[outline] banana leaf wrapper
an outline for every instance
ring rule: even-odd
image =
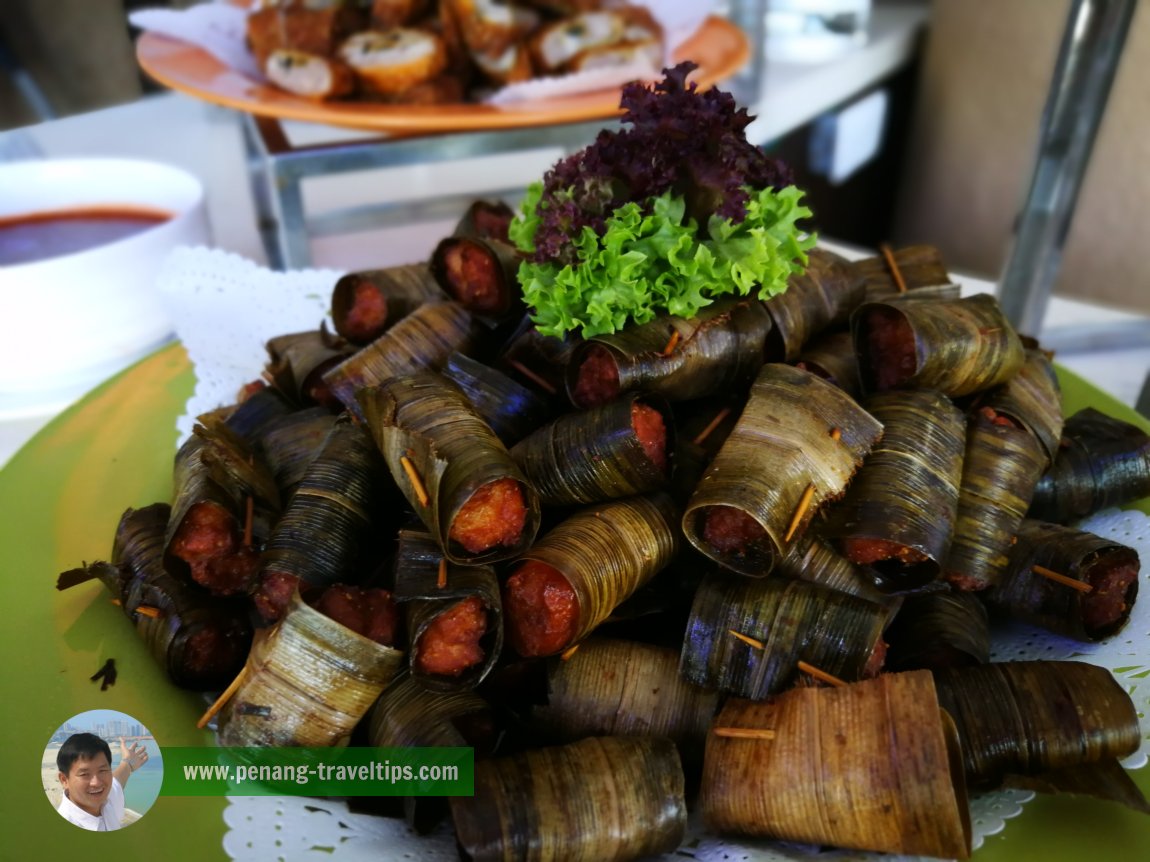
[[[1093,408],[1086,408],[1066,420],[1061,447],[1050,470],[1039,480],[1028,515],[1032,518],[1060,523],[1068,523],[1085,517],[1109,506],[1118,506],[1150,496],[1150,435],[1137,426],[1107,415]]]
[[[650,644],[594,636],[581,643],[578,650],[566,660],[553,660],[548,667],[548,703],[532,710],[531,725],[560,740],[571,741],[594,735],[606,735],[665,737],[675,741],[685,762],[701,763],[703,744],[718,706],[719,694],[689,683],[679,675],[677,650]]]
[[[688,402],[681,402],[673,406],[675,431],[673,467],[671,479],[673,496],[680,506],[685,506],[708,467],[735,426],[745,404],[745,399],[724,397]]]
[[[989,407],[997,414],[1008,417],[1033,434],[1040,442],[1047,457],[1043,471],[1051,464],[1059,452],[1064,423],[1059,382],[1051,361],[1047,354],[1038,349],[1028,348],[1025,354],[1025,361],[1018,373],[999,388],[991,391],[978,404]]]
[[[1134,702],[1106,668],[1075,661],[1019,661],[993,663],[972,667],[935,671],[940,704],[954,718],[962,745],[964,768],[970,787],[989,788],[1000,786],[1006,775],[1030,775],[1125,757],[1137,749],[1142,738]]]
[[[822,335],[805,345],[799,355],[795,363],[797,367],[811,372],[829,381],[857,400],[861,399],[862,391],[858,360],[850,333],[842,331]]]
[[[478,746],[481,741],[479,737],[494,729],[490,708],[486,701],[473,691],[445,692],[430,691],[414,681],[409,673],[401,671],[386,688],[369,712],[366,720],[368,744],[377,747],[457,747]],[[426,834],[435,828],[448,812],[446,799],[438,797],[406,797],[404,801],[405,820],[419,834]]]
[[[571,636],[546,654],[555,654],[580,641],[606,620],[617,607],[670,563],[675,554],[677,542],[677,511],[667,495],[657,494],[613,501],[582,509],[565,519],[535,542],[520,558],[520,562],[535,561],[551,567],[559,573],[573,595],[574,624],[570,626]],[[516,612],[526,601],[517,596],[514,575],[504,586],[504,613],[513,643],[517,624]]]
[[[395,379],[360,394],[362,409],[368,429],[410,505],[443,548],[447,559],[457,564],[478,565],[516,557],[532,544],[540,524],[540,508],[537,494],[496,435],[476,413],[462,392],[444,376],[426,371]],[[522,510],[514,512],[522,526],[512,537],[510,527],[498,532],[498,541],[466,540],[474,550],[469,550],[457,529],[457,521],[476,495],[489,485],[512,482],[517,486]],[[505,509],[484,514],[483,530],[498,528],[507,513]],[[412,465],[427,494],[423,500],[403,465],[405,458]]]
[[[587,504],[657,491],[668,484],[674,448],[674,427],[672,414],[666,402],[657,397],[630,393],[621,398],[601,406],[566,414],[535,431],[511,449],[510,454],[546,506]],[[650,442],[657,452],[654,458],[636,424],[633,412],[642,406],[656,411],[662,419],[662,439]]]
[[[781,364],[766,364],[751,389],[751,395],[735,427],[708,468],[690,500],[683,517],[682,530],[693,546],[715,561],[742,574],[759,577],[768,573],[786,552],[788,529],[809,486],[814,490],[794,533],[799,538],[820,506],[841,496],[853,474],[882,433],[882,425],[842,391],[812,373]],[[719,508],[736,512],[746,530],[733,535],[714,526],[712,510]]]
[[[253,588],[259,569],[258,550],[280,512],[279,490],[270,471],[251,447],[218,416],[200,417],[211,426],[196,425],[191,436],[176,453],[173,474],[174,499],[165,537],[165,561],[172,569],[188,566],[193,580],[218,595],[245,594]],[[248,521],[247,502],[252,500],[251,545],[244,541]]]
[[[322,405],[338,412],[342,407],[323,380],[324,374],[350,356],[354,350],[351,345],[319,329],[282,335],[269,340],[266,345],[269,358],[267,370],[275,386],[300,406]]]
[[[489,322],[499,322],[522,308],[517,275],[521,257],[513,245],[499,240],[455,235],[441,240],[433,251],[430,263],[431,272],[444,292],[474,315]]]
[[[883,303],[864,303],[852,316],[851,327],[864,387],[870,392],[892,389],[934,389],[952,397],[967,395],[1005,383],[1019,371],[1025,359],[1022,343],[992,295],[980,294],[965,299],[938,301],[891,301]]]
[[[1098,641],[1114,635],[1126,625],[1138,594],[1140,562],[1138,553],[1132,548],[1075,528],[1027,519],[1021,522],[1003,579],[984,594],[988,606],[997,613],[1030,623],[1080,641]],[[1035,565],[1093,586],[1089,593],[1084,593],[1034,573]]]
[[[343,276],[337,281],[333,290],[331,313],[336,332],[353,344],[361,345],[368,344],[416,308],[426,303],[442,301],[448,298],[436,281],[427,264],[417,263],[351,273]]]
[[[866,302],[882,301],[901,296],[928,296],[934,299],[958,299],[960,291],[959,285],[953,283],[936,246],[918,245],[893,250],[892,255],[907,289],[907,293],[901,293],[885,256],[879,255],[850,262],[856,276],[863,282]]]
[[[680,674],[692,684],[760,701],[792,685],[799,678],[798,661],[803,661],[849,683],[877,673],[883,656],[882,632],[889,616],[886,607],[811,583],[773,578],[752,580],[721,573],[704,578],[696,593],[686,630],[680,661]],[[763,644],[762,649],[732,635],[732,631]]]
[[[337,417],[325,408],[317,406],[293,412],[270,423],[261,433],[258,447],[270,469],[280,492],[281,499],[290,500],[295,491],[303,480],[311,463],[322,450],[323,445],[335,424]]]
[[[456,351],[468,353],[477,341],[480,330],[470,314],[460,304],[449,302],[434,302],[421,305],[375,340],[325,374],[324,379],[332,392],[353,415],[363,419],[355,394],[361,389],[375,387],[386,381],[427,368],[437,370],[443,367],[450,355]]]
[[[863,300],[863,283],[853,273],[846,260],[830,252],[815,248],[809,254],[808,265],[805,272],[790,276],[786,290],[763,303],[773,324],[767,338],[765,355],[768,361],[793,362],[798,359],[802,348],[816,335],[831,326],[846,323],[850,314]]]
[[[772,323],[761,302],[730,299],[713,302],[692,319],[669,316],[657,317],[649,322],[586,340],[576,348],[567,369],[566,390],[572,404],[584,408],[608,402],[624,392],[639,390],[660,395],[670,401],[690,400],[741,387],[752,381],[762,364],[766,338]]]
[[[385,507],[393,487],[378,451],[359,427],[343,416],[333,425],[319,452],[311,462],[264,549],[262,563],[265,574],[273,573],[314,586],[325,586],[337,583],[360,583],[371,572],[382,545],[375,525],[379,514]]]
[[[593,862],[636,859],[676,850],[685,835],[687,815],[682,767],[674,744],[666,739],[634,737],[593,737],[573,743],[475,763],[475,796],[450,798],[457,839],[467,858],[480,862],[488,860],[526,860],[530,862]]]
[[[499,370],[459,353],[453,353],[442,371],[463,393],[477,413],[506,446],[513,446],[546,422],[550,412],[547,401],[531,389],[519,383]]]
[[[915,589],[937,579],[952,536],[958,503],[966,432],[964,415],[946,396],[928,389],[880,393],[865,401],[868,411],[883,427],[883,439],[871,450],[840,503],[836,505],[825,533],[849,560],[867,568],[881,585],[890,590]]]
[[[971,828],[957,740],[939,703],[929,671],[893,674],[839,688],[797,688],[764,703],[731,699],[716,720],[715,727],[774,730],[773,740],[708,736],[700,798],[704,826],[719,833],[755,836],[872,851],[949,858],[968,858],[971,851]]]
[[[811,583],[889,607],[893,611],[898,600],[877,587],[873,576],[840,554],[823,537],[811,535],[809,531],[803,537],[789,544],[775,571],[783,577]]]
[[[60,589],[97,577],[116,599],[155,660],[176,686],[195,691],[212,691],[225,687],[243,665],[253,637],[246,602],[216,597],[186,579],[168,572],[163,561],[165,530],[171,510],[167,504],[154,504],[138,510],[128,509],[118,524],[111,563],[97,562],[61,575]],[[137,612],[145,606],[159,612],[159,616]]]
[[[509,242],[509,227],[515,216],[513,209],[503,201],[494,201],[476,200],[471,203],[452,231],[453,236],[486,239],[494,239],[505,243]]]
[[[346,744],[356,726],[402,666],[403,652],[367,639],[306,604],[296,590],[282,620],[253,643],[238,690],[219,713],[219,739],[223,746],[285,746],[320,747]]]
[[[1150,804],[1127,770],[1123,768],[1117,759],[1107,759],[1099,762],[1050,771],[1032,776],[1006,776],[1005,787],[1028,790],[1042,793],[1084,796],[1125,805],[1139,813],[1150,814]]]
[[[417,684],[434,691],[456,691],[473,689],[487,676],[501,653],[503,641],[502,608],[499,584],[494,571],[489,567],[447,565],[445,585],[439,586],[440,561],[445,559],[440,545],[430,533],[403,529],[400,533],[396,561],[394,596],[404,611],[409,644],[407,653],[409,672]],[[423,671],[419,658],[426,638],[443,637],[443,632],[430,629],[441,615],[450,611],[462,601],[474,597],[482,603],[486,625],[478,643],[483,656],[480,662],[464,669],[457,676]]]
[[[1043,468],[1046,456],[1039,439],[1028,430],[994,420],[977,410],[971,417],[968,427],[957,516],[953,537],[944,566],[944,578],[955,587],[965,590],[982,590],[998,582],[1007,572],[1010,553],[1019,525],[1025,516]]]
[[[277,423],[282,421],[296,411],[296,407],[276,388],[269,386],[262,386],[227,411],[224,420],[229,428],[241,437],[247,445],[258,447],[263,435]]]
[[[886,670],[897,671],[962,667],[988,663],[990,656],[989,616],[981,600],[971,592],[938,590],[907,595],[884,636],[889,645],[885,665]]]
[[[569,405],[565,393],[565,382],[568,368],[576,348],[583,341],[570,334],[563,338],[542,335],[536,329],[529,315],[524,315],[519,325],[503,346],[496,366],[516,381],[549,398],[561,395],[564,407]]]

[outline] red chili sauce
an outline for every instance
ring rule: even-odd
[[[144,207],[118,206],[93,206],[73,209],[45,211],[14,216],[0,217],[0,266],[24,264],[78,252],[108,244],[144,231],[172,218],[172,212]]]

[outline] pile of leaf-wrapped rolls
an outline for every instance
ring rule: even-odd
[[[964,857],[970,852],[966,791],[1013,784],[1085,792],[1145,805],[1118,763],[1142,738],[1130,699],[1106,670],[1078,663],[988,664],[991,617],[1009,615],[1084,641],[1120,631],[1138,591],[1137,552],[1065,522],[1150,494],[1150,438],[1130,425],[1089,410],[1064,424],[1050,357],[1017,337],[990,296],[960,299],[939,265],[898,294],[872,259],[852,263],[820,250],[779,298],[725,300],[693,320],[664,317],[590,340],[540,337],[516,302],[502,205],[477,203],[429,262],[345,275],[333,289],[333,328],[275,338],[264,375],[235,404],[205,416],[176,456],[174,503],[125,513],[110,560],[64,574],[61,586],[101,578],[177,685],[214,692],[249,665],[218,721],[224,744],[317,745],[345,743],[477,746],[476,796],[449,800],[459,842],[473,858],[631,858],[675,849],[684,834],[689,797],[710,829],[732,833],[893,852]],[[421,828],[448,808],[422,806]],[[908,248],[894,259],[919,260],[927,251]]]

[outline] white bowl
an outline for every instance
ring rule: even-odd
[[[29,415],[60,407],[171,338],[174,329],[155,288],[155,278],[167,254],[178,246],[211,244],[202,183],[192,174],[169,165],[132,159],[77,158],[20,161],[0,164],[0,218],[50,211],[99,207],[145,208],[170,212],[172,217],[125,238],[82,251],[0,268],[0,417]]]

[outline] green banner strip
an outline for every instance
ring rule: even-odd
[[[161,796],[255,796],[278,795],[321,796],[471,796],[474,792],[474,751],[470,748],[438,747],[400,748],[357,747],[347,748],[187,747],[163,747],[164,776]]]

